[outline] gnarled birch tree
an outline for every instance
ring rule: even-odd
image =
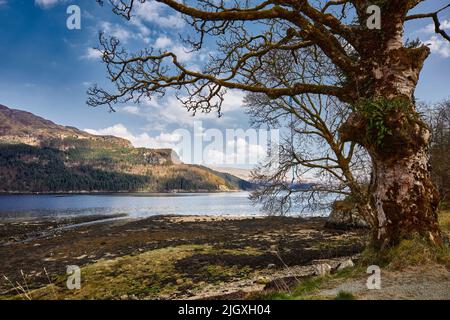
[[[448,41],[450,37],[440,26],[439,15],[448,5],[428,13],[410,14],[411,10],[426,0],[337,0],[322,1],[302,0],[244,0],[240,1],[208,0],[189,1],[155,0],[182,14],[195,32],[197,36],[186,40],[194,50],[201,50],[208,37],[217,40],[216,52],[201,70],[187,66],[172,52],[155,50],[148,48],[136,53],[128,53],[116,39],[102,37],[103,59],[116,90],[110,91],[95,87],[91,88],[88,104],[95,106],[128,101],[163,93],[169,88],[185,91],[188,97],[182,101],[189,110],[208,112],[213,109],[220,109],[225,91],[229,89],[238,89],[251,93],[263,94],[272,99],[305,94],[315,94],[332,96],[352,106],[352,113],[340,124],[339,133],[342,141],[355,143],[364,147],[370,155],[373,167],[370,205],[373,218],[374,241],[381,246],[392,245],[417,233],[436,245],[442,242],[437,220],[439,196],[431,180],[428,157],[430,130],[416,111],[414,93],[424,62],[431,52],[426,45],[406,45],[402,38],[405,23],[418,19],[429,19],[435,26],[435,32]],[[266,66],[274,64],[272,53],[282,51],[290,53],[295,58],[297,52],[308,47],[319,49],[341,74],[340,80],[318,84],[293,78],[289,83],[281,83],[258,72]],[[116,13],[129,19],[143,0],[110,0]],[[368,28],[368,20],[372,18],[371,5],[377,5],[381,11],[380,29]]]

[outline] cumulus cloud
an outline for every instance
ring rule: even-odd
[[[100,27],[101,31],[105,33],[106,35],[114,37],[125,43],[130,39],[135,37],[129,30],[119,24],[116,24],[105,21],[101,21],[103,22],[100,22]]]
[[[431,52],[435,53],[441,56],[441,57],[448,58],[450,57],[450,43],[447,41],[443,39],[438,36],[432,36],[429,40],[425,41],[425,44],[429,46],[431,50]]]
[[[136,2],[135,15],[135,19],[138,19],[142,21],[155,24],[163,28],[168,28],[179,29],[184,26],[184,21],[180,13],[173,13],[173,11],[168,11],[166,6],[160,3],[151,0],[143,3]]]
[[[159,49],[162,51],[169,51],[175,54],[180,62],[188,62],[192,60],[195,56],[194,53],[189,50],[189,49],[185,47],[180,44],[174,43],[174,41],[168,37],[164,35],[160,35],[155,41],[153,45],[154,49]],[[191,68],[192,70],[192,65]]]
[[[221,148],[207,148],[204,153],[204,164],[211,165],[219,165],[228,164],[239,165],[250,164],[254,165],[265,158],[267,154],[267,148],[260,143],[256,142],[250,142],[243,138],[237,138],[236,140],[227,138],[225,150],[221,150]]]
[[[187,62],[191,61],[194,56],[194,53],[189,51],[188,49],[181,45],[176,45],[168,50],[175,54],[180,62]]]
[[[123,124],[119,123],[103,129],[83,129],[88,133],[96,135],[109,135],[123,138],[129,140],[136,147],[157,148],[169,148],[177,152],[181,157],[184,162],[211,165],[237,164],[240,165],[256,164],[265,157],[267,152],[266,141],[257,140],[256,136],[252,139],[247,139],[244,132],[241,136],[235,131],[231,136],[223,135],[215,129],[205,131],[202,127],[200,137],[191,134],[186,130],[176,130],[171,133],[161,133],[156,136],[151,136],[145,132],[137,135],[132,134]],[[202,151],[200,153],[192,154],[192,145],[196,148],[200,146]],[[214,136],[213,140],[209,139]],[[205,137],[209,134],[209,138]],[[200,138],[200,143],[197,139]]]
[[[162,133],[157,136],[153,137],[146,133],[145,132],[140,134],[135,135],[130,132],[123,124],[120,123],[103,129],[84,129],[84,131],[94,135],[109,135],[118,137],[123,138],[128,140],[136,147],[142,147],[158,149],[159,148],[170,148],[176,150],[177,144],[181,139],[181,135],[177,133]]]
[[[431,23],[413,33],[428,35],[432,34],[432,36],[423,42],[430,47],[432,53],[437,54],[444,58],[450,58],[450,43],[444,39],[439,35],[436,34],[435,27],[434,23]],[[446,31],[450,31],[450,20],[445,19],[441,21],[440,29]]]
[[[432,23],[419,30],[419,32],[432,34],[430,33],[435,33],[435,25],[436,24]],[[450,20],[449,20],[446,19],[441,22],[440,29],[445,30],[450,30]]]
[[[146,117],[150,124],[158,126],[159,129],[171,124],[175,124],[179,126],[187,126],[192,125],[193,120],[209,120],[217,118],[217,113],[213,112],[209,113],[205,113],[199,112],[193,117],[191,112],[188,112],[181,102],[173,95],[168,94],[165,98],[159,99],[155,97],[151,99],[146,99],[142,102],[139,114]],[[231,90],[224,96],[223,111],[225,113],[241,109],[243,104],[243,99],[245,95],[241,90]]]
[[[158,49],[166,49],[170,47],[173,43],[171,39],[166,36],[162,35],[157,38],[154,44],[154,47]]]

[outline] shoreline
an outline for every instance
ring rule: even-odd
[[[121,219],[94,224],[86,224],[73,228],[61,228],[61,221],[31,222],[0,223],[0,276],[6,276],[12,281],[22,282],[21,271],[26,275],[27,285],[42,299],[50,298],[46,289],[49,283],[43,268],[49,273],[52,283],[57,285],[63,298],[83,298],[118,299],[128,292],[133,292],[138,299],[173,299],[204,298],[241,291],[264,287],[262,277],[268,277],[285,272],[286,266],[306,272],[316,260],[345,258],[359,253],[364,245],[364,232],[360,230],[349,232],[325,228],[325,218],[274,217],[186,216],[173,215],[169,216],[155,216],[139,219]],[[86,276],[85,281],[86,288],[75,294],[64,289],[65,269],[68,265],[79,265]],[[0,280],[0,299],[15,295],[9,283]],[[39,237],[24,241],[29,235],[43,230],[48,231],[52,228],[57,231],[43,234]],[[64,226],[79,223],[79,218],[67,222]],[[101,288],[91,287],[101,281]],[[104,275],[105,272],[116,275],[112,277]],[[103,288],[111,288],[108,294]],[[102,279],[96,278],[103,273]],[[23,234],[16,234],[20,229]]]
[[[251,190],[218,190],[214,191],[204,190],[196,190],[188,191],[174,190],[172,191],[160,191],[156,192],[142,191],[82,191],[65,191],[43,192],[23,192],[19,191],[15,192],[0,192],[0,196],[19,195],[76,195],[134,195],[132,194],[141,195],[156,195],[179,194],[207,194],[230,193],[238,193],[251,192]]]

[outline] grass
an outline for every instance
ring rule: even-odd
[[[334,281],[340,281],[353,278],[364,273],[363,268],[357,266],[357,267],[339,270],[332,274],[324,277],[309,277],[302,279],[298,285],[294,289],[289,292],[277,291],[252,296],[253,299],[270,300],[317,300],[330,299],[330,297],[325,297],[318,295],[318,292],[328,286]],[[343,294],[341,295],[337,295],[334,299],[341,300],[355,300],[356,296],[351,296]]]
[[[439,221],[442,232],[448,237],[450,237],[450,210],[444,210],[446,211],[441,211],[439,215]]]
[[[441,247],[431,247],[426,240],[418,237],[401,241],[397,246],[381,251],[371,247],[367,247],[362,256],[362,263],[366,265],[377,265],[392,270],[400,270],[410,266],[425,265],[431,263],[439,263],[444,265],[450,270],[450,250],[448,240],[450,236],[450,210],[441,211],[439,215],[439,222],[444,240],[444,245]]]
[[[309,277],[300,281],[299,285],[291,292],[272,292],[267,294],[263,294],[251,297],[255,299],[268,300],[299,300],[308,295],[310,295],[320,289],[325,279],[318,277]]]
[[[380,253],[372,248],[367,248],[363,253],[361,260],[355,268],[350,268],[338,271],[334,274],[326,277],[313,277],[303,280],[295,289],[290,292],[273,292],[256,297],[262,299],[287,300],[312,299],[324,299],[325,297],[318,296],[318,292],[330,285],[335,281],[341,282],[350,279],[356,278],[365,273],[365,266],[374,264],[392,270],[400,270],[409,266],[424,265],[436,262],[445,266],[450,270],[450,250],[447,244],[440,248],[430,247],[427,242],[421,239],[416,238],[408,240],[404,240],[396,247],[384,251]],[[445,240],[450,238],[450,209],[439,213],[439,222]],[[336,300],[353,300],[358,299],[351,292],[340,291],[334,298]]]
[[[82,268],[82,286],[80,290],[70,291],[65,287],[66,275],[61,275],[53,278],[50,284],[37,290],[27,291],[27,299],[112,299],[129,298],[150,299],[172,297],[179,292],[200,290],[210,284],[217,284],[222,282],[224,278],[237,278],[241,279],[252,275],[253,269],[243,266],[209,264],[189,272],[176,267],[177,262],[195,255],[209,254],[256,255],[261,254],[260,250],[250,247],[239,249],[218,249],[208,245],[182,245],[148,251],[137,255],[125,256],[110,260],[101,260]],[[450,270],[450,251],[448,247],[438,248],[431,248],[425,241],[418,239],[403,240],[397,247],[387,250],[380,254],[369,248],[365,251],[361,260],[356,267],[345,269],[324,277],[313,277],[303,278],[295,288],[287,291],[274,291],[252,296],[256,299],[275,300],[329,299],[344,300],[353,300],[357,298],[349,292],[341,291],[334,297],[324,297],[319,295],[320,291],[341,282],[359,277],[365,273],[365,265],[376,264],[381,267],[397,270],[413,265],[418,265],[436,262],[444,265]],[[445,237],[450,237],[450,210],[440,212],[440,223],[442,231]],[[8,298],[25,299],[23,294]]]
[[[248,253],[245,249],[239,250],[220,250],[207,245],[182,245],[153,250],[136,255],[122,257],[110,260],[102,260],[86,266],[81,269],[81,289],[72,291],[66,288],[67,275],[56,276],[51,285],[28,292],[30,299],[36,300],[55,299],[132,299],[136,298],[143,299],[169,298],[178,292],[189,290],[201,290],[205,285],[217,283],[217,279],[227,275],[231,276],[236,275],[243,277],[251,273],[251,269],[246,267],[211,265],[195,270],[196,274],[191,274],[175,266],[177,262],[197,254],[221,253],[223,251],[229,254],[253,254],[257,252],[252,248],[248,248]],[[23,295],[17,295],[11,299],[23,299]],[[203,280],[201,284],[198,280],[199,274]]]
[[[335,298],[335,300],[356,300],[356,298],[352,293],[344,291],[340,291]]]

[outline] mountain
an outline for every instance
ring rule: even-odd
[[[252,187],[248,182],[233,175],[219,172],[202,166],[183,164],[172,149],[158,149],[134,148],[128,140],[111,136],[99,136],[90,134],[73,127],[62,126],[28,112],[12,109],[0,104],[0,192],[19,192],[23,193],[36,192],[157,192],[182,191],[222,191],[246,189]]]
[[[209,166],[209,168],[219,172],[226,173],[230,174],[239,178],[247,181],[251,179],[251,170],[249,169],[237,168],[231,167],[213,166]]]

